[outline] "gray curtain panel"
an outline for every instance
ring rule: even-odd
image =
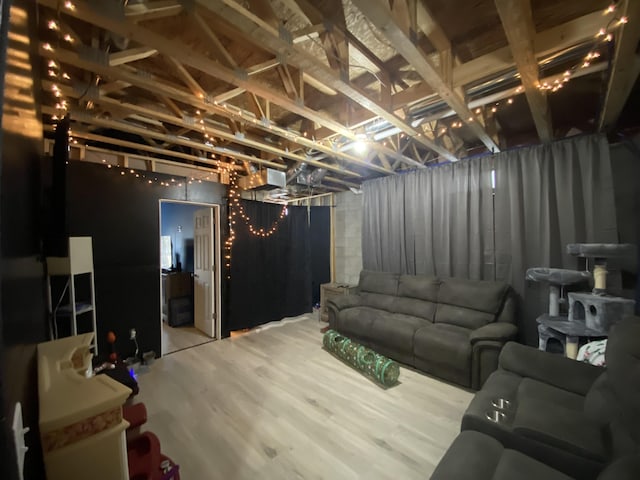
[[[520,321],[521,340],[529,344],[537,344],[536,317],[547,310],[547,286],[525,282],[525,272],[528,267],[541,266],[576,269],[581,267],[578,260],[565,254],[567,242],[618,242],[609,147],[605,136],[584,136],[546,145],[519,149],[494,155],[369,181],[363,184],[364,201],[362,243],[364,269],[414,274],[503,280],[511,284],[523,300]],[[491,184],[492,169],[496,179],[495,197]]]
[[[528,344],[537,344],[537,325],[534,318],[547,310],[548,287],[524,280],[526,268],[538,266],[575,269],[580,267],[578,260],[566,254],[567,243],[618,242],[609,146],[604,136],[588,136],[561,141],[548,145],[525,148],[501,153],[494,156],[496,176],[495,207],[495,227],[497,270],[497,279],[509,282],[524,300],[520,326],[522,338]]]
[[[493,261],[493,227],[491,173],[491,159],[487,157],[431,168],[427,168],[401,175],[373,180],[363,184],[364,203],[363,222],[363,264],[365,269],[414,274],[425,274],[443,277],[458,277],[476,279],[492,279],[494,274]]]

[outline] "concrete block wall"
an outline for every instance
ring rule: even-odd
[[[350,191],[335,194],[334,227],[335,265],[335,282],[356,285],[359,279],[359,275],[362,268],[362,226],[363,196],[354,194]]]

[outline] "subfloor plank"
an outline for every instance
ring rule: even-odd
[[[140,393],[136,400],[146,402],[149,419],[145,428],[159,435],[164,453],[180,464],[182,478],[189,479],[387,479],[427,479],[459,431],[461,417],[472,397],[470,392],[406,368],[401,368],[400,385],[385,390],[322,349],[321,323],[309,316],[281,325],[183,350],[157,360],[139,379]]]

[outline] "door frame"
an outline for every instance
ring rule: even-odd
[[[207,207],[212,209],[214,214],[214,221],[211,226],[211,233],[214,240],[214,251],[215,267],[214,279],[216,284],[216,288],[213,292],[213,303],[215,311],[215,322],[216,322],[214,339],[218,340],[222,338],[222,331],[221,327],[222,319],[221,309],[222,305],[221,298],[222,281],[221,274],[221,251],[222,247],[220,221],[221,206],[218,204],[168,199],[158,199],[158,225],[159,227],[157,240],[160,246],[161,241],[162,217],[162,203],[171,203],[186,204],[194,206]],[[158,291],[161,293],[162,271],[160,268],[158,280]],[[160,327],[162,333],[162,295],[160,295]],[[158,266],[162,260],[158,257]],[[161,351],[161,356],[164,356],[164,351]],[[161,343],[161,350],[163,350],[162,341]]]

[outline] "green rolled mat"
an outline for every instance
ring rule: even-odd
[[[324,334],[323,340],[323,344],[326,349],[347,363],[383,386],[388,387],[397,383],[400,371],[398,363],[364,346],[352,341],[347,337],[331,329]]]

